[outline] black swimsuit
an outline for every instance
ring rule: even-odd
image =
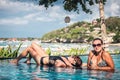
[[[51,66],[55,66],[56,59],[57,60],[61,60],[62,61],[67,65],[63,59],[59,56],[49,56],[49,64],[46,64],[51,67]],[[40,64],[43,65],[44,65],[43,60],[43,58],[46,58],[44,57],[42,57],[40,61]],[[64,56],[66,59],[68,58]]]
[[[46,65],[50,67],[56,66],[55,65],[56,60],[61,60],[63,63],[64,61],[64,63],[66,66],[67,68],[67,66],[66,62],[62,59],[62,57],[66,58],[68,61],[68,57],[66,56],[61,56],[63,57],[59,56],[49,56],[49,63],[47,64]],[[80,65],[79,65],[75,63],[76,64],[71,63],[71,64],[73,67],[74,68],[80,68],[81,69]],[[42,66],[46,64],[43,63],[43,59],[46,57],[42,57],[40,61],[40,63]],[[81,63],[82,65],[82,60]]]

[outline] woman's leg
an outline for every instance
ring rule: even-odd
[[[15,59],[10,62],[17,63],[18,63],[20,59],[21,61],[21,58],[26,57],[28,55],[30,47],[28,47],[24,50],[23,51],[16,59]]]
[[[32,49],[30,53],[30,54],[34,59],[38,65],[40,65],[41,57],[47,57],[43,59],[43,63],[46,64],[48,64],[49,60],[48,53],[47,55],[45,51],[41,46],[37,45],[34,41],[31,45],[31,49]],[[35,56],[31,54],[36,54],[36,56]],[[28,61],[28,63],[30,59],[29,57]]]
[[[25,57],[29,54],[35,61],[38,65],[40,65],[40,61],[41,57],[49,56],[47,55],[49,54],[45,54],[47,53],[39,46],[35,43],[32,43],[30,47],[27,48],[14,60],[10,62],[18,63],[21,58]],[[31,58],[26,59],[29,60],[25,62],[29,62]]]
[[[17,58],[11,61],[11,63],[18,63],[20,59],[21,60],[24,56],[25,58],[28,54],[31,55],[31,56],[35,61],[37,64],[38,65],[40,65],[40,58],[41,58],[31,47],[31,46],[27,48],[17,57]],[[27,60],[27,62],[28,62],[28,61]]]
[[[42,47],[38,45],[34,42],[31,44],[31,48],[41,57],[43,57],[48,56],[48,55]]]
[[[31,63],[32,55],[31,57],[30,53],[27,59],[24,63],[28,63],[27,64]]]
[[[37,54],[41,57],[48,56],[48,54],[46,54],[46,53],[39,45],[34,42],[31,44],[31,47],[36,53]],[[32,56],[30,55],[31,53],[29,55],[29,56],[25,62],[26,63],[28,63],[29,64],[31,60]],[[33,53],[33,52],[32,51],[32,53]]]
[[[40,65],[40,62],[41,56],[38,55],[36,51],[32,48],[30,48],[29,51],[30,58],[28,58],[28,60],[29,62],[32,57],[35,61],[37,65]]]

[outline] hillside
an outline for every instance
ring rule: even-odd
[[[93,40],[93,38],[97,37],[101,37],[100,21],[100,19],[97,19],[91,23],[83,21],[81,22],[77,22],[64,28],[53,31],[50,32],[42,36],[44,37],[41,38],[42,42],[57,42],[70,43],[74,43],[87,42],[91,42],[89,41]],[[120,17],[116,16],[118,17],[110,17],[106,19],[105,20],[107,31],[108,37],[111,43],[112,42],[120,42]]]

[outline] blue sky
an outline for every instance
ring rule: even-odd
[[[62,28],[75,22],[82,21],[86,21],[90,22],[94,19],[99,18],[99,10],[98,5],[91,6],[90,8],[92,9],[93,13],[92,15],[86,13],[82,11],[80,11],[80,14],[78,14],[74,12],[66,12],[61,5],[56,5],[53,7],[51,7],[46,10],[43,6],[39,6],[38,4],[34,4],[34,2],[29,2],[29,0],[25,2],[24,0],[21,2],[18,0],[0,0],[0,38],[12,38],[16,37],[21,38],[33,37],[38,38],[42,37],[45,33]],[[105,12],[105,18],[109,17],[110,16],[120,16],[120,4],[119,0],[108,0],[104,8]],[[64,18],[67,16],[70,16],[71,20],[69,24],[67,24],[64,22]]]

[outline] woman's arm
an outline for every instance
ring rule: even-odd
[[[63,61],[60,60],[56,60],[55,64],[56,63],[56,67],[72,67],[71,63],[65,57],[61,57],[63,59]],[[63,62],[63,61],[65,61]]]
[[[87,69],[91,69],[91,65],[90,62],[92,54],[92,52],[91,50],[88,56],[87,65]]]
[[[114,64],[113,60],[111,56],[108,52],[104,52],[102,55],[102,56],[105,61],[107,65],[108,66],[102,67],[98,67],[98,70],[105,70],[109,71],[114,70]]]
[[[66,64],[67,67],[72,67],[72,66],[69,60],[64,57],[62,57],[62,58]]]

